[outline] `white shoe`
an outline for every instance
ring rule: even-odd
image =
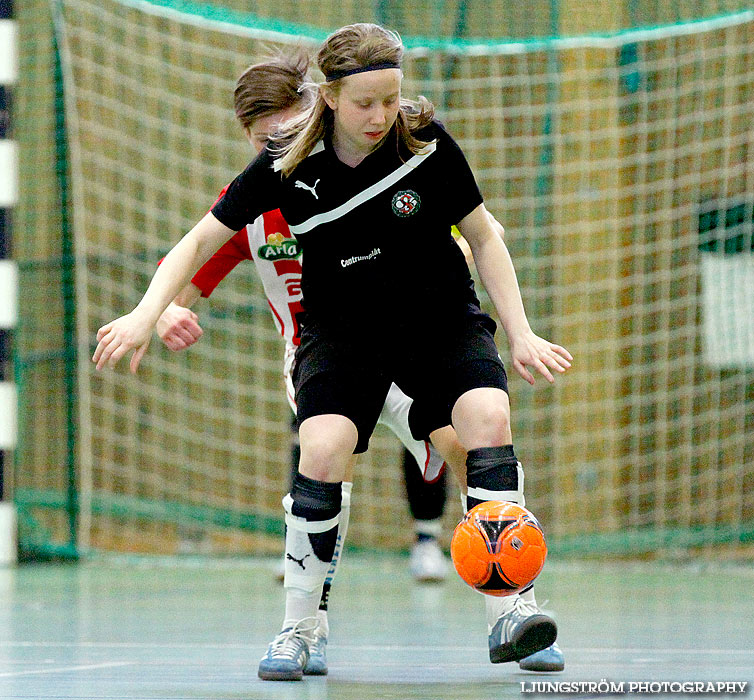
[[[519,667],[524,670],[543,672],[554,672],[563,671],[565,666],[564,655],[557,642],[553,642],[550,646],[543,649],[519,660]],[[533,589],[531,589],[520,595],[525,602],[540,613],[546,614],[537,603]],[[547,601],[542,604],[546,605]]]
[[[493,609],[499,607],[500,614],[494,624],[488,627],[489,658],[492,663],[519,661],[553,645],[557,635],[557,627],[554,620],[541,612],[533,600],[527,600],[521,595],[517,594],[509,597],[500,598],[498,605],[492,605]]]
[[[261,659],[258,669],[259,679],[284,681],[301,680],[310,655],[309,648],[314,642],[313,634],[318,622],[316,618],[306,618],[297,622],[292,626],[284,628],[269,645],[265,656]]]
[[[440,547],[435,539],[426,539],[416,543],[412,549],[410,560],[410,569],[415,579],[420,582],[442,582],[446,577],[449,569],[447,560]]]

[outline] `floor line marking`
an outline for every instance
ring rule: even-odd
[[[118,667],[127,666],[136,664],[136,662],[107,662],[107,663],[51,668],[26,671],[10,672],[6,672],[0,673],[0,678],[45,674],[62,673],[74,671],[97,670],[95,669]]]

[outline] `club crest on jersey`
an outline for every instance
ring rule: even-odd
[[[258,252],[259,258],[270,261],[274,261],[284,259],[295,259],[299,257],[300,252],[295,238],[286,238],[280,233],[274,233],[267,236],[267,243],[259,247]]]
[[[392,200],[392,210],[399,217],[404,218],[413,215],[419,210],[421,203],[419,195],[414,190],[402,190],[395,194]]]

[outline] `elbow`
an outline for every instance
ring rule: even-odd
[[[505,239],[505,230],[501,223],[494,217],[491,213],[487,212],[491,226],[500,239],[504,241]]]

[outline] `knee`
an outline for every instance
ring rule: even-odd
[[[453,409],[453,423],[464,446],[467,450],[476,448],[507,444],[511,442],[510,408],[507,396],[504,391],[493,389],[477,389],[468,392],[459,398]]]
[[[501,435],[510,432],[510,412],[506,404],[498,403],[496,404],[486,404],[479,408],[476,418],[478,426],[478,430],[492,437]]]
[[[310,478],[322,481],[332,481],[335,476],[335,467],[343,458],[343,450],[337,445],[327,441],[314,439],[310,442],[305,440],[301,440],[301,453],[299,471]]]
[[[310,478],[322,481],[339,481],[343,479],[346,467],[356,446],[358,434],[355,425],[345,418],[337,415],[338,420],[316,420],[321,417],[308,419],[302,424],[299,433],[301,454],[299,466],[299,471]]]

